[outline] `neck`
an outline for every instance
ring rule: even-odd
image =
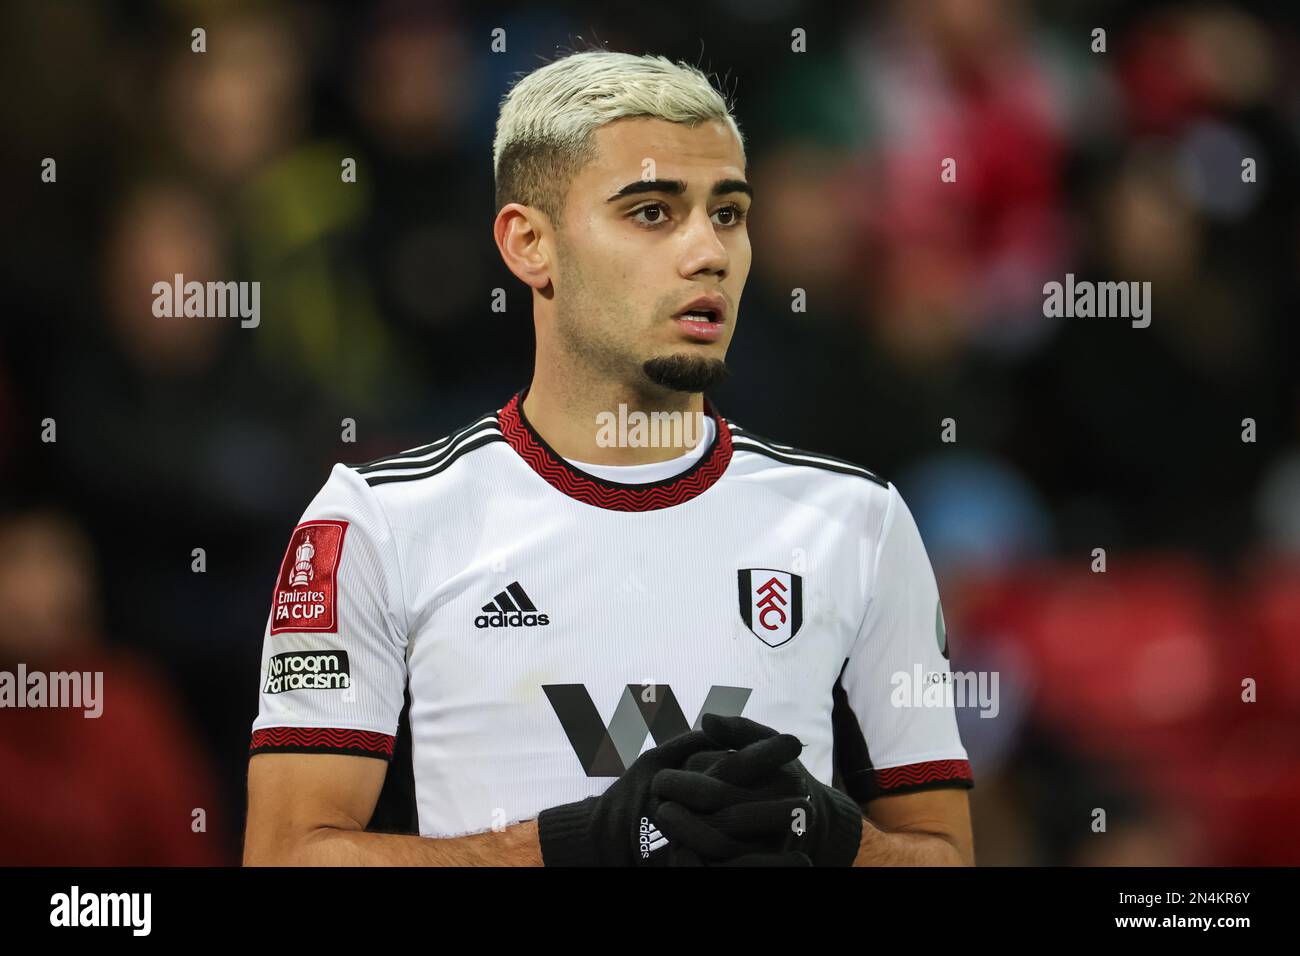
[[[542,438],[562,457],[602,465],[632,465],[653,463],[678,457],[693,448],[701,439],[700,417],[703,413],[703,394],[678,392],[651,386],[646,390],[624,383],[591,381],[578,388],[545,373],[539,364],[523,404],[523,413]],[[634,412],[643,413],[648,421],[650,413],[679,413],[680,428],[659,428],[659,442],[648,446],[645,440],[636,440],[633,428],[620,428],[620,422],[627,422]]]

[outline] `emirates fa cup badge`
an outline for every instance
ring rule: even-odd
[[[337,575],[343,543],[348,523],[340,520],[312,520],[298,525],[285,550],[273,598],[270,633],[315,631],[337,633]]]

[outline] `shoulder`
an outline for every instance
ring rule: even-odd
[[[377,538],[388,539],[397,527],[424,527],[431,513],[446,517],[480,496],[485,470],[500,468],[499,461],[485,461],[491,454],[482,450],[504,442],[495,411],[481,414],[458,429],[434,441],[365,462],[356,463],[336,462],[308,509],[307,516],[349,520]]]
[[[431,490],[446,480],[457,464],[472,456],[478,450],[505,440],[498,423],[498,411],[483,412],[458,429],[427,444],[404,450],[363,463],[349,464],[341,463],[335,466],[336,475],[340,470],[349,478],[375,489],[391,485],[419,483],[422,490]]]
[[[774,441],[758,434],[733,422],[727,421],[726,425],[730,432],[733,454],[742,458],[749,457],[767,469],[798,473],[801,478],[836,475],[857,479],[886,491],[890,488],[889,482],[873,471],[852,461]]]

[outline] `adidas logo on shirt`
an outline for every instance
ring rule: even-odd
[[[484,613],[475,617],[475,626],[480,629],[488,628],[544,626],[550,624],[548,614],[537,613],[537,609],[518,581],[511,583],[505,590],[499,593],[481,609]]]

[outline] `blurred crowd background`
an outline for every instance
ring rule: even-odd
[[[505,401],[531,374],[531,302],[493,247],[491,146],[497,106],[513,78],[563,51],[594,45],[687,60],[716,75],[748,137],[755,257],[719,409],[762,435],[858,461],[895,481],[913,509],[940,578],[955,668],[1000,674],[999,716],[960,715],[978,786],[971,794],[981,864],[1300,863],[1300,404],[1296,315],[1300,253],[1300,28],[1282,6],[922,0],[892,3],[706,0],[650,14],[643,4],[17,2],[0,12],[5,243],[0,364],[0,667],[105,670],[105,713],[0,710],[0,863],[236,863],[261,640],[273,581],[289,532],[335,461],[358,461],[431,440]],[[260,280],[262,322],[154,318],[151,285],[178,272],[190,280]],[[1042,285],[1069,272],[1081,279],[1152,282],[1153,321],[1044,318]],[[409,821],[409,792],[395,771],[376,826]],[[340,182],[341,158],[356,158],[357,183]],[[57,183],[38,181],[43,158],[57,159]],[[507,289],[508,314],[491,312],[492,289]],[[342,418],[356,419],[357,443],[340,442]],[[207,53],[191,53],[192,28],[206,29]],[[791,312],[791,289],[807,290],[808,311]],[[806,30],[808,53],[791,52],[793,28]],[[1256,160],[1258,182],[1242,183],[1242,158]],[[957,159],[956,183],[939,181],[946,157]],[[1107,809],[1107,833],[1093,833],[1093,808]],[[1257,681],[1258,701],[1243,703],[1243,679]],[[193,548],[206,549],[206,572],[191,570]],[[57,441],[41,442],[43,419],[55,419]],[[958,441],[939,440],[949,417]]]

